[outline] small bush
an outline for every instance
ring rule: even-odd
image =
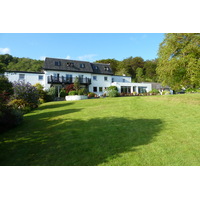
[[[75,91],[71,91],[67,94],[70,95],[76,95],[79,94]]]
[[[50,87],[49,89],[45,91],[46,93],[44,97],[45,102],[53,101],[55,99],[56,95],[56,88],[54,87]]]
[[[111,86],[109,87],[108,87],[106,91],[107,91],[107,96],[112,97],[117,97],[121,95],[118,93],[118,88],[115,86]]]
[[[159,94],[159,90],[155,89],[151,89],[153,90],[149,91],[149,94],[155,95]]]
[[[14,127],[22,123],[23,117],[23,113],[19,110],[15,110],[10,108],[6,108],[6,109],[0,111],[0,127],[4,128],[3,129],[3,131],[5,131]]]
[[[22,82],[14,82],[13,86],[14,90],[14,93],[13,98],[16,99],[21,99],[27,102],[29,107],[32,109],[38,107],[39,101],[39,93],[37,89],[29,83],[27,83],[20,81]]]
[[[21,110],[27,106],[28,106],[28,104],[25,100],[21,99],[15,99],[11,101],[10,101],[8,105],[12,107],[14,108],[12,109],[17,109]]]
[[[97,95],[95,93],[89,92],[88,95],[88,97],[95,97]]]
[[[74,85],[75,84],[71,84],[69,85],[65,88],[67,95],[70,91],[74,91],[75,90]]]
[[[66,91],[63,87],[60,92],[60,97],[65,97],[66,95]]]
[[[87,95],[88,93],[87,89],[86,88],[82,88],[78,90],[78,95]]]

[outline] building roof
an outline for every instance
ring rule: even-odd
[[[92,69],[93,69],[93,73],[98,74],[100,74],[113,75],[112,68],[111,70],[110,64],[96,63],[91,63]]]
[[[45,60],[43,69],[46,70],[62,71],[75,72],[89,73],[102,74],[107,74],[111,75],[113,74],[112,69],[111,69],[109,64],[93,63],[92,63],[85,61],[70,60],[66,59],[52,58],[47,57]]]
[[[22,71],[5,71],[5,73],[25,73],[38,74],[44,74],[44,72],[36,72]]]

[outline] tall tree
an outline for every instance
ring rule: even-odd
[[[119,69],[125,74],[131,76],[134,80],[136,77],[136,69],[139,68],[143,68],[144,66],[144,62],[143,58],[139,57],[130,57],[128,58],[127,58],[122,61],[121,62],[119,65]]]
[[[174,89],[179,89],[182,87],[188,88],[186,87],[200,87],[200,33],[169,33],[165,35],[164,41],[160,45],[158,55],[159,56],[158,61],[157,73],[159,77],[159,79],[163,84],[171,86]]]
[[[157,59],[153,59],[155,60],[146,60],[144,64],[144,71],[145,81],[156,82],[157,80],[156,67],[157,69]]]

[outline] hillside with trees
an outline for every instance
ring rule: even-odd
[[[14,56],[7,54],[3,54],[5,55],[0,55],[0,72],[7,71],[22,71],[35,72],[39,72],[41,71],[44,64],[44,61],[27,58],[23,58],[13,57]]]

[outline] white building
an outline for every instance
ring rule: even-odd
[[[31,83],[33,85],[39,83],[44,86],[45,89],[48,89],[53,86],[60,88],[73,83],[76,77],[79,77],[79,81],[81,86],[87,88],[89,92],[93,92],[99,95],[101,95],[106,92],[106,88],[112,85],[117,87],[120,93],[130,93],[135,92],[140,93],[149,92],[152,88],[152,84],[148,83],[131,83],[131,77],[127,76],[115,76],[113,73],[111,68],[109,64],[93,63],[88,62],[54,58],[46,58],[44,63],[43,72],[35,72],[13,71],[9,71],[5,72],[5,74],[11,82],[18,81],[23,81]]]

